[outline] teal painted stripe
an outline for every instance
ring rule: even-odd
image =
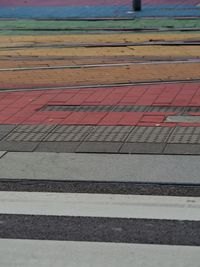
[[[25,19],[34,18],[49,18],[53,19],[60,18],[91,18],[102,17],[100,18],[107,17],[135,17],[166,16],[172,17],[177,16],[200,16],[200,9],[189,6],[188,5],[179,7],[180,8],[175,8],[174,5],[168,6],[156,6],[156,8],[151,6],[145,6],[141,12],[133,13],[131,15],[131,7],[127,5],[116,6],[93,6],[71,7],[28,7],[6,8],[0,8],[0,18],[21,18]]]

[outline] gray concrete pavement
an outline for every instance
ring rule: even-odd
[[[0,151],[0,158],[4,155],[7,153],[4,151]]]
[[[200,163],[199,165],[200,156],[154,155],[128,155],[96,154],[52,153],[36,152],[32,153],[26,152],[7,152],[0,160],[0,178],[23,179],[38,179],[61,180],[114,181],[150,182],[169,183],[189,183],[200,184]]]
[[[200,247],[152,245],[124,244],[113,244],[109,243],[87,242],[52,241],[32,240],[20,240],[0,239],[0,251],[1,265],[8,267],[55,267],[53,266],[64,267],[68,266],[73,267],[87,267],[91,266],[100,267],[119,267],[123,266],[130,267],[134,266],[141,267],[167,267],[171,266],[182,267],[199,267],[200,257]]]

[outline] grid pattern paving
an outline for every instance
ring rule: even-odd
[[[137,142],[142,143],[165,143],[172,130],[172,128],[168,127],[135,127],[129,136],[127,140],[128,142],[132,142],[137,143]]]
[[[6,141],[10,141],[21,142],[19,141],[26,142],[39,142],[43,140],[46,135],[46,133],[38,132],[37,133],[31,132],[12,132],[14,133],[10,133],[6,138]]]
[[[106,105],[105,106],[95,105],[48,105],[41,108],[40,111],[64,111],[85,112],[134,112],[182,112],[200,112],[200,107],[191,107],[171,106],[147,106],[127,105],[110,106]]]
[[[18,126],[14,128],[11,132],[7,134],[6,139],[6,141],[23,142],[38,142],[43,141],[44,137],[51,131],[56,127],[53,125],[18,125]]]
[[[119,153],[166,154],[200,154],[200,127],[187,127],[179,126],[175,127],[159,126],[155,127],[151,126],[108,126],[62,125],[57,125],[46,127],[46,125],[24,125],[20,126],[8,125],[1,125],[0,129],[3,134],[0,138],[0,150],[5,151],[29,151],[52,152],[75,153]]]
[[[71,126],[57,126],[53,132],[47,135],[44,141],[53,142],[53,141],[58,142],[70,142],[83,141],[91,130],[92,130],[93,127],[91,126],[73,126],[69,125]]]
[[[200,144],[200,127],[176,127],[169,139],[168,142],[171,143],[189,144]]]
[[[131,131],[132,131],[133,127],[129,126],[98,126],[89,134],[85,140],[85,141],[94,142],[122,142],[126,140],[126,138]]]
[[[165,127],[156,126],[158,127],[148,126],[96,126],[74,125],[69,125],[61,126],[63,125],[53,126],[39,125],[35,126],[31,125],[21,125],[12,129],[8,132],[4,132],[4,136],[3,140],[8,142],[12,141],[17,142],[107,142],[142,143],[167,143],[171,144],[175,143],[180,144],[200,144],[200,127],[171,127],[163,126]]]

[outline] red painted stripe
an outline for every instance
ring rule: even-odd
[[[184,106],[200,106],[200,83],[186,84],[168,84],[162,85],[140,86],[116,87],[111,88],[70,90],[56,90],[16,92],[0,92],[0,124],[67,124],[90,125],[132,125],[149,126],[156,125],[167,126],[184,125],[180,123],[168,123],[164,122],[167,115],[174,115],[174,112],[64,112],[50,111],[42,112],[38,110],[45,105],[131,105],[153,105]],[[200,124],[190,124],[190,126],[200,126]],[[200,115],[193,112],[192,114]]]

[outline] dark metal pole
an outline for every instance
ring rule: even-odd
[[[134,11],[141,11],[141,1],[143,0],[133,0],[133,7]]]

